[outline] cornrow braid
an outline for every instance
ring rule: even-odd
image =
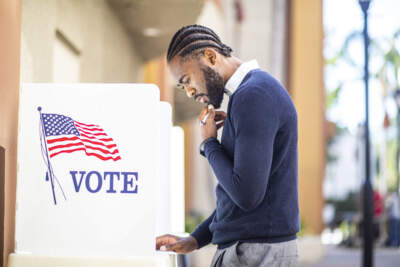
[[[220,40],[218,36],[210,29],[200,25],[189,25],[182,28],[174,35],[173,40],[175,39],[175,42],[171,42],[171,44],[174,43],[174,46],[178,43],[180,42],[189,35],[193,34],[194,33],[202,33],[207,34],[216,38],[219,43],[220,41]]]
[[[222,55],[226,56],[230,56],[233,50],[228,46],[221,42],[221,41],[217,34],[211,29],[201,25],[194,24],[185,26],[180,29],[175,33],[170,42],[167,53],[167,61],[170,62],[174,56],[178,54],[182,58],[191,53],[195,50],[206,47],[212,47],[218,50]]]
[[[193,24],[195,25],[188,25],[183,27],[175,33],[170,43],[168,50],[168,54],[170,54],[172,47],[175,47],[177,43],[181,42],[185,37],[191,34],[196,30],[197,33],[203,33],[216,37],[217,40],[220,41],[218,36],[210,29],[206,27],[199,25]]]

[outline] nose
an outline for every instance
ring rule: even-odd
[[[196,93],[196,89],[192,88],[193,87],[188,87],[186,91],[188,97],[190,98],[194,97]]]

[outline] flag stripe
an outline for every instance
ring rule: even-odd
[[[83,141],[83,142],[87,142],[92,144],[94,145],[98,145],[106,147],[104,148],[108,148],[110,149],[114,147],[117,147],[116,144],[107,144],[103,143],[90,140],[81,138],[79,139]]]
[[[50,144],[58,142],[71,140],[71,141],[80,139],[76,136],[72,137],[65,137],[53,139],[49,139],[48,138],[47,143]]]
[[[58,148],[52,151],[49,151],[49,155],[58,154],[58,152],[62,152],[62,151],[80,148],[84,148],[87,152],[94,153],[98,154],[104,157],[111,156],[115,157],[119,155],[118,153],[113,154],[107,153],[103,153],[102,151],[95,149],[93,149],[89,147],[85,147],[85,146],[81,144],[78,144],[74,146]]]
[[[89,128],[81,126],[77,124],[76,123],[76,127],[78,127],[80,129],[91,131],[103,131],[104,133],[104,130],[100,128]]]
[[[112,151],[111,150],[107,150],[97,147],[89,146],[91,145],[86,145],[82,142],[77,142],[79,143],[73,143],[61,145],[57,145],[49,148],[49,151],[52,151],[56,149],[68,147],[67,148],[74,146],[80,146],[80,145],[86,148],[92,149],[93,150],[97,150],[102,152],[105,154],[116,154],[119,152],[118,149],[116,149]]]
[[[103,129],[99,128],[95,128],[89,129],[91,128],[82,127],[76,124],[75,123],[75,127],[76,127],[80,130],[82,130],[92,132],[100,132],[105,133],[105,131]]]
[[[78,128],[78,130],[80,133],[84,133],[89,135],[100,136],[107,136],[107,134],[103,132],[104,133],[96,133],[85,131],[82,130]]]
[[[82,140],[80,141],[91,143],[91,144],[103,146],[107,148],[111,148],[116,147],[116,144],[112,143],[111,144],[107,144],[103,142],[98,142],[91,140],[82,138],[74,137],[68,138],[70,137],[61,137],[63,138],[59,138],[47,140],[47,142],[49,145],[49,146],[54,143],[58,143],[63,141],[67,141]]]
[[[85,147],[83,143],[81,142],[77,142],[79,143],[71,143],[60,145],[56,145],[48,148],[48,149],[50,152],[57,149],[62,148],[76,146],[81,146]]]
[[[86,134],[82,134],[80,135],[91,139],[93,139],[103,141],[113,141],[113,139],[111,138],[98,138],[95,136],[91,136]]]
[[[99,125],[89,124],[82,123],[74,120],[74,122],[80,125],[88,127],[99,127]]]
[[[115,157],[109,156],[111,157],[104,157],[99,154],[95,153],[90,153],[85,150],[85,148],[76,148],[78,149],[64,150],[50,155],[51,158],[61,153],[71,153],[77,151],[84,151],[86,155],[90,156],[94,156],[105,161],[106,160],[110,160],[110,159],[114,161],[120,160],[122,158],[119,156]]]

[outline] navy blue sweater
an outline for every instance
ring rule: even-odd
[[[220,143],[216,138],[209,138],[204,145],[204,152],[218,180],[216,191],[217,201],[215,210],[212,215],[199,225],[191,235],[197,240],[200,248],[212,242],[222,248],[229,246],[237,241],[248,242],[266,242],[270,243],[287,241],[295,239],[299,228],[298,189],[297,160],[297,114],[288,92],[271,75],[260,69],[254,69],[247,74],[239,86],[229,99],[227,114]]]

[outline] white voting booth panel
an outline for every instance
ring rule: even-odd
[[[165,102],[160,102],[160,151],[160,173],[157,177],[158,181],[156,200],[156,235],[162,235],[167,233],[180,234],[184,233],[184,176],[184,133],[182,128],[178,127],[172,127],[172,109],[169,103]]]
[[[18,164],[15,253],[10,256],[9,266],[103,266],[108,261],[114,266],[163,266],[172,259],[168,255],[155,253],[157,175],[160,179],[161,168],[160,163],[162,148],[160,127],[171,127],[171,116],[170,107],[166,108],[169,113],[163,119],[160,115],[159,89],[154,85],[144,84],[25,84],[21,87],[19,112]],[[54,265],[58,259],[64,259]]]
[[[184,132],[182,128],[176,126],[171,129],[170,140],[170,172],[169,185],[170,191],[169,195],[170,213],[170,232],[175,233],[184,233],[185,229],[185,196],[184,185],[185,187],[184,178]]]
[[[172,109],[169,103],[165,102],[160,102],[160,132],[159,139],[160,143],[159,168],[160,173],[157,177],[156,212],[156,236],[162,235],[170,232],[170,211],[169,198],[170,192],[169,183],[170,175],[169,171],[170,167],[170,135],[172,127]]]

